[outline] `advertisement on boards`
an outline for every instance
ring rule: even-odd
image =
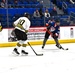
[[[28,40],[32,41],[35,40],[33,41],[38,40],[43,40],[45,35],[46,29],[46,27],[37,27],[33,28],[30,28],[28,34],[27,32],[28,37],[27,35],[28,39]],[[69,26],[65,27],[60,27],[60,34],[59,38],[60,40],[65,39],[75,39],[75,26]],[[6,42],[12,42],[17,41],[16,37],[15,37],[11,34],[13,30],[13,28],[9,29],[3,29],[2,33],[1,31],[0,34],[0,43],[3,42],[1,43]],[[50,35],[49,39],[52,39]]]
[[[27,34],[28,40],[39,40],[44,39],[45,31],[46,33],[46,28],[44,27],[39,27],[35,28],[30,28]],[[13,41],[17,41],[16,37],[15,37],[11,34],[13,29],[9,29],[8,32],[8,40],[9,42]]]
[[[70,30],[70,37],[73,38],[74,38],[74,28],[71,27]]]

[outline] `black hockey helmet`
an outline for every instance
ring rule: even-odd
[[[58,20],[55,20],[55,23],[58,25],[60,25],[60,20],[56,19]]]
[[[24,13],[24,16],[28,18],[30,18],[30,17],[29,13]]]

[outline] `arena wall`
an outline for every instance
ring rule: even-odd
[[[31,45],[41,45],[43,41],[44,37],[44,36],[46,29],[45,27],[33,27],[35,28],[30,28],[28,34],[28,43],[29,41]],[[60,31],[59,42],[62,43],[75,43],[75,26],[66,26],[64,27],[60,27]],[[12,33],[13,28],[11,29],[3,29],[1,33],[0,31],[0,47],[12,47],[16,45],[16,41],[11,40],[11,38],[13,38],[12,34],[11,36],[11,31]],[[55,44],[54,40],[50,37],[52,36],[50,36],[48,42],[47,40],[47,44]]]

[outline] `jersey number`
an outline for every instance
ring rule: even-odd
[[[20,20],[18,24],[23,25],[25,21],[26,20]]]

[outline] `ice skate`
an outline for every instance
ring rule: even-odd
[[[22,55],[28,55],[28,52],[26,52],[23,50],[21,51]]]
[[[60,45],[55,45],[60,49],[63,47]]]
[[[19,55],[20,54],[15,47],[12,53],[16,55]]]

